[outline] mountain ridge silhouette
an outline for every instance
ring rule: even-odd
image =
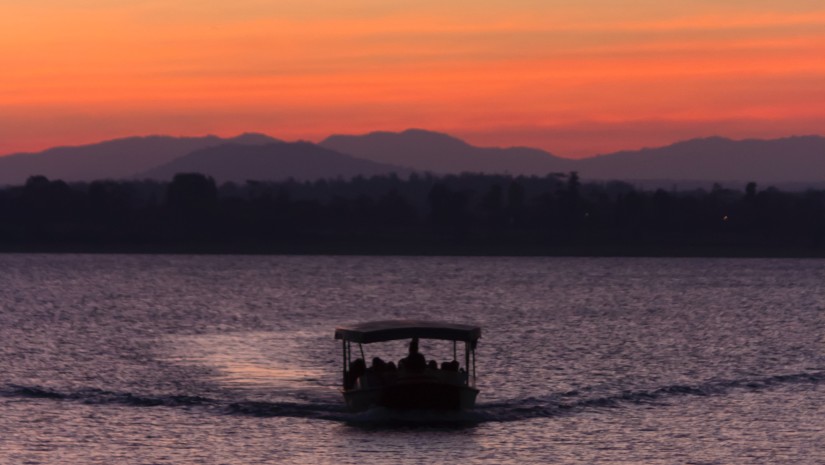
[[[355,135],[331,135],[318,144],[357,157],[404,166],[421,171],[431,171],[437,173],[451,173],[470,171],[490,174],[495,173],[530,174],[569,171],[575,163],[571,160],[558,157],[542,150],[526,147],[478,147],[447,134],[419,129],[408,129],[399,133],[380,131],[359,136]]]
[[[199,173],[212,177],[218,182],[244,182],[248,180],[283,180],[290,178],[300,181],[308,181],[324,178],[351,178],[357,176],[387,175],[393,173],[404,175],[409,174],[410,170],[395,166],[357,158],[342,154],[308,142],[284,142],[260,145],[225,144],[204,148],[137,175],[134,177],[170,181],[175,174],[189,172]]]
[[[147,136],[116,139],[81,146],[52,148],[36,153],[20,153],[0,157],[0,185],[21,184],[31,175],[41,175],[70,182],[100,179],[133,179],[137,176],[159,176],[164,166],[195,167],[198,163],[190,156],[203,149],[225,145],[304,144],[302,150],[311,154],[304,164],[334,162],[335,169],[314,168],[320,177],[337,171],[346,177],[351,173],[368,174],[431,172],[436,174],[477,173],[546,176],[552,173],[577,171],[583,179],[639,181],[649,180],[690,181],[754,181],[762,183],[825,183],[825,137],[816,135],[794,136],[772,139],[748,139],[736,140],[718,136],[691,139],[660,147],[621,151],[580,159],[558,157],[544,150],[527,147],[477,147],[451,135],[422,129],[409,129],[401,132],[378,131],[360,135],[332,135],[317,144],[308,142],[290,143],[259,133],[247,133],[228,138],[213,136],[193,137]],[[268,177],[306,179],[310,174],[305,165],[293,173],[302,164],[295,160],[275,170],[273,160],[268,168],[246,169],[255,180],[272,180]],[[238,159],[226,162],[228,170],[235,170],[238,174],[222,175],[216,164],[210,169],[217,179],[237,178],[243,170]],[[289,148],[291,157],[298,157],[301,150]],[[243,149],[233,149],[239,153],[246,153]],[[364,162],[378,163],[368,167]],[[336,163],[351,164],[348,168]],[[255,158],[247,154],[246,161]],[[166,172],[161,179],[170,178]],[[272,154],[279,151],[270,147]]]
[[[583,176],[599,179],[615,178],[620,179],[690,179],[755,181],[781,183],[825,181],[825,137],[810,135],[769,139],[749,139],[735,140],[718,136],[691,139],[660,147],[629,151],[621,151],[580,160],[579,171]]]
[[[244,133],[234,137],[226,138],[210,135],[199,137],[178,137],[158,135],[137,136],[107,140],[98,143],[72,146],[61,146],[34,153],[16,153],[0,157],[0,185],[9,184],[22,184],[31,175],[41,175],[70,182],[75,181],[89,181],[99,179],[121,179],[130,177],[134,174],[168,162],[199,149],[228,142],[247,144],[256,144],[278,142],[280,140],[258,133]]]

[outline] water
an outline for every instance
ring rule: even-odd
[[[468,463],[822,464],[825,441],[825,261],[741,259],[298,257],[214,256],[0,255],[0,464],[55,464]],[[409,317],[479,323],[484,329],[478,352],[480,403],[474,412],[441,416],[431,413],[400,414],[378,410],[355,414],[346,411],[337,389],[340,382],[340,346],[331,337],[336,323]],[[367,355],[404,355],[404,343],[367,348]],[[426,356],[446,360],[448,349],[421,344]]]

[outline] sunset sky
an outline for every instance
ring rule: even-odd
[[[477,145],[529,145],[570,157],[660,145],[694,137],[717,135],[739,138],[825,133],[825,3],[821,0],[678,1],[626,0],[412,0],[0,0],[0,153],[38,150],[57,145],[86,143],[123,136],[152,134],[229,136],[248,131],[264,132],[277,138],[319,140],[330,134],[423,128],[451,133]]]

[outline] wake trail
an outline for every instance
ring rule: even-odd
[[[559,416],[585,410],[616,408],[641,404],[656,405],[669,399],[685,396],[712,396],[725,395],[736,390],[758,391],[789,384],[819,384],[825,382],[825,371],[808,372],[729,380],[712,381],[695,384],[677,384],[646,390],[630,390],[589,398],[578,391],[572,391],[525,398],[478,404],[474,410],[463,412],[400,412],[377,408],[357,413],[348,412],[342,402],[306,402],[262,401],[217,399],[195,395],[139,394],[88,388],[65,391],[46,387],[11,384],[0,386],[0,398],[24,398],[49,400],[59,402],[74,402],[99,406],[107,405],[152,408],[156,407],[198,409],[224,415],[240,415],[264,418],[302,418],[334,421],[357,425],[373,425],[386,426],[410,424],[438,425],[443,424],[472,425],[489,422],[507,422]]]
[[[695,384],[677,384],[646,390],[628,390],[596,397],[587,397],[576,391],[495,403],[477,405],[477,410],[485,417],[485,421],[494,421],[505,422],[562,415],[582,410],[601,408],[617,408],[628,405],[641,404],[654,405],[672,398],[687,396],[712,396],[725,395],[736,390],[760,391],[787,384],[819,384],[825,381],[825,371],[775,375],[765,377],[714,381]]]

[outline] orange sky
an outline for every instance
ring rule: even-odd
[[[202,135],[209,133],[228,136],[247,131],[264,132],[280,138],[318,140],[332,133],[357,133],[418,127],[451,133],[479,145],[531,145],[570,157],[657,145],[697,136],[770,137],[825,132],[825,5],[820,0],[680,1],[670,5],[650,0],[487,0],[395,0],[231,0],[0,0],[0,154],[142,134]]]

